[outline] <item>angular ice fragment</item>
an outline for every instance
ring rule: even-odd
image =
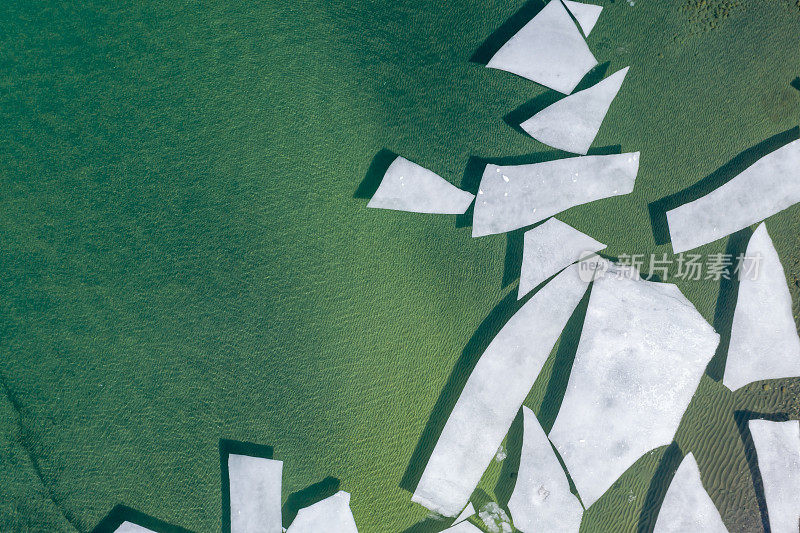
[[[470,501],[466,507],[458,516],[454,521],[454,524],[464,521],[475,514],[475,510],[473,505]]]
[[[566,97],[540,111],[520,125],[526,132],[539,141],[552,147],[573,153],[586,154],[595,138],[612,102],[620,89],[628,71],[626,67],[591,87]]]
[[[479,528],[469,522],[464,521],[457,524],[443,531],[442,533],[483,533]]]
[[[666,213],[674,253],[686,251],[719,239],[769,217],[800,201],[800,140],[795,140],[762,158],[729,181],[703,197],[675,208]]]
[[[731,336],[723,382],[732,391],[754,381],[800,376],[800,340],[792,314],[792,302],[782,265],[763,222],[753,234],[748,244],[743,266],[740,271],[739,291],[732,324]]]
[[[604,198],[631,193],[633,189],[639,165],[639,152],[609,155],[574,157],[540,163],[499,167],[495,165],[486,165],[480,186],[482,193],[475,205],[473,220],[473,237],[506,232],[535,223],[572,207]]]
[[[544,431],[532,411],[523,405],[524,426],[523,443],[516,485],[508,504],[515,528],[525,533],[532,533],[548,531],[557,532],[578,532],[584,510],[579,501],[570,491],[569,482],[558,460]]]
[[[571,16],[560,0],[552,0],[515,35],[500,48],[487,64],[487,67],[508,71],[565,94],[571,93],[582,79],[597,63]]]
[[[797,420],[782,422],[775,422],[764,420],[750,420],[748,424],[756,450],[768,512],[770,526],[772,533],[797,532],[800,521],[800,424]]]
[[[645,452],[671,442],[684,412],[694,394],[706,366],[713,356],[720,337],[674,285],[640,280],[634,270],[613,265],[594,282],[582,332],[562,406],[549,436],[561,455],[586,507],[590,506]]]
[[[605,244],[599,242],[570,226],[552,217],[540,225],[524,233],[524,246],[518,294],[518,300],[542,282],[566,266],[592,253],[606,248]]]
[[[125,521],[116,529],[114,533],[155,533],[154,531],[146,528],[137,524],[127,521]]]
[[[299,510],[296,517],[288,528],[287,533],[317,533],[321,532],[338,533],[357,533],[357,528],[349,506],[350,494],[344,491],[340,491],[335,494],[308,507]]]
[[[449,214],[461,214],[465,212],[474,198],[472,194],[456,187],[431,171],[402,157],[397,157],[388,168],[378,188],[367,206],[371,208],[379,208],[420,213]]]
[[[584,35],[588,36],[597,22],[603,8],[600,6],[592,4],[587,4],[570,0],[563,0],[565,5],[569,11],[574,17],[583,31]]]
[[[455,516],[463,509],[486,468],[490,464],[520,407],[570,316],[588,287],[588,283],[581,280],[576,265],[568,268],[548,283],[517,311],[491,342],[477,363],[451,413],[418,484],[412,500],[445,516]]]
[[[228,458],[230,493],[231,533],[282,533],[281,497],[282,461],[235,454],[230,454]]]
[[[690,453],[684,457],[671,482],[658,515],[655,526],[654,533],[685,533],[692,532],[715,533],[728,533],[717,509],[702,484],[700,472],[693,455]]]

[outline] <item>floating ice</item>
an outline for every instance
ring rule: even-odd
[[[628,71],[626,67],[591,87],[566,97],[545,108],[521,124],[521,128],[537,140],[552,147],[573,153],[586,154],[595,138],[612,102],[620,89]]]
[[[488,502],[478,514],[479,517],[489,531],[491,533],[512,533],[511,520],[502,508],[495,502]]]
[[[564,4],[577,21],[582,30],[584,35],[588,36],[597,22],[603,8],[600,6],[592,4],[587,4],[570,0],[563,0]]]
[[[560,453],[586,507],[590,506],[644,453],[656,447],[669,444],[694,393],[706,366],[715,353],[720,338],[675,285],[642,281],[635,270],[612,265],[594,283],[582,332],[562,406],[549,436]]]
[[[473,237],[505,232],[536,223],[571,207],[608,197],[630,193],[633,189],[639,165],[639,152],[611,155],[574,157],[540,163],[511,166],[486,165],[480,186],[482,192],[476,201],[473,219]]]
[[[387,170],[380,185],[370,201],[367,207],[388,209],[420,213],[449,214],[461,214],[465,212],[474,198],[472,194],[456,187],[431,171],[402,157],[397,157]]]
[[[349,506],[350,494],[344,491],[340,491],[335,494],[308,507],[299,510],[296,516],[286,533],[317,533],[321,532],[332,533],[357,533],[357,528]]]
[[[748,424],[756,450],[767,506],[771,531],[775,533],[797,532],[800,521],[800,469],[800,424],[797,420],[782,422],[775,422],[764,420],[750,420]]]
[[[692,249],[719,239],[762,220],[800,201],[800,140],[795,140],[762,158],[734,178],[705,196],[666,212],[673,250],[677,253]]]
[[[563,93],[568,94],[572,92],[581,80],[597,63],[571,16],[560,0],[552,0],[515,35],[499,49],[487,64],[487,67],[508,71]]]
[[[656,522],[654,533],[687,533],[692,532],[715,533],[728,533],[718,511],[702,484],[699,468],[692,454],[686,455],[676,472],[667,491]]]
[[[525,303],[494,338],[478,361],[452,411],[419,482],[412,500],[444,516],[455,516],[463,509],[486,468],[491,462],[506,433],[565,325],[589,285],[580,279],[575,265],[563,271]]]
[[[522,265],[518,293],[518,299],[522,297],[545,280],[566,266],[586,256],[588,252],[596,252],[605,248],[605,245],[555,218],[551,218],[540,225],[524,233],[524,243]]]
[[[475,514],[475,510],[473,505],[470,501],[466,507],[458,516],[454,521],[454,524],[464,521]]]
[[[282,533],[281,497],[282,461],[235,454],[229,454],[228,461],[230,492],[231,533]]]
[[[570,491],[569,482],[558,460],[544,431],[532,411],[523,405],[524,426],[523,443],[516,485],[508,504],[515,527],[524,533],[549,532],[578,532],[584,510],[579,501]]]
[[[792,311],[792,302],[782,265],[763,222],[754,233],[749,241],[740,277],[739,291],[732,324],[731,336],[723,382],[732,391],[754,381],[787,377],[800,376],[800,343]]]
[[[442,533],[483,533],[479,528],[469,522],[461,522],[443,531]]]
[[[124,521],[115,531],[115,533],[155,533],[154,531],[146,528],[137,524],[128,521]]]

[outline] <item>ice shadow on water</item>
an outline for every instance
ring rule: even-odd
[[[112,533],[118,529],[121,524],[127,521],[159,533],[191,533],[190,530],[173,525],[126,506],[117,504],[109,513],[92,531],[92,533]]]
[[[502,507],[507,508],[509,501],[514,489],[519,471],[521,458],[521,452],[524,434],[524,422],[522,410],[520,410],[512,423],[507,434],[505,447],[507,455],[503,462],[499,476],[494,491],[498,504]]]
[[[230,479],[229,478],[228,459],[231,454],[269,459],[273,459],[273,447],[269,446],[240,441],[224,439],[220,439],[219,444],[221,484],[222,533],[231,533]]]
[[[790,84],[793,88],[799,91],[800,91],[800,77],[796,77]]]
[[[296,517],[299,510],[314,504],[337,493],[340,486],[340,479],[329,476],[324,479],[301,490],[291,493],[282,507],[282,517],[283,527],[287,528]]]
[[[391,164],[399,155],[394,152],[385,148],[379,151],[374,157],[367,171],[365,176],[353,194],[353,198],[360,199],[371,199],[377,190],[388,168]]]
[[[665,448],[650,482],[638,520],[637,533],[651,533],[654,529],[657,518],[668,489],[674,476],[684,457],[682,452],[676,442],[673,442]]]
[[[539,0],[530,0],[524,4],[521,8],[510,17],[496,30],[478,47],[470,58],[470,62],[486,65],[502,46],[544,8],[546,2]]]

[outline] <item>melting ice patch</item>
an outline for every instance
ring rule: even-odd
[[[288,529],[286,533],[317,533],[321,532],[338,533],[357,533],[356,524],[349,506],[350,494],[344,491],[340,491],[335,494],[308,507],[299,510],[296,517]]]
[[[478,515],[481,520],[488,529],[490,533],[511,533],[512,531],[511,520],[502,508],[496,502],[488,502],[481,510]]]
[[[230,485],[230,509],[231,533],[282,533],[281,499],[282,461],[235,454],[229,454],[228,465]]]

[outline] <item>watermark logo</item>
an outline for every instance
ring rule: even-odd
[[[682,253],[672,256],[666,254],[650,254],[648,262],[645,254],[623,254],[618,257],[612,269],[611,262],[600,257],[594,252],[581,252],[578,271],[580,279],[586,282],[606,276],[614,276],[618,279],[639,279],[666,282],[672,280],[694,281],[707,280],[713,281],[728,280],[758,279],[762,257],[760,253],[752,255],[740,254],[735,257],[731,254],[716,253],[703,256],[699,254]],[[639,275],[645,271],[650,274]]]

